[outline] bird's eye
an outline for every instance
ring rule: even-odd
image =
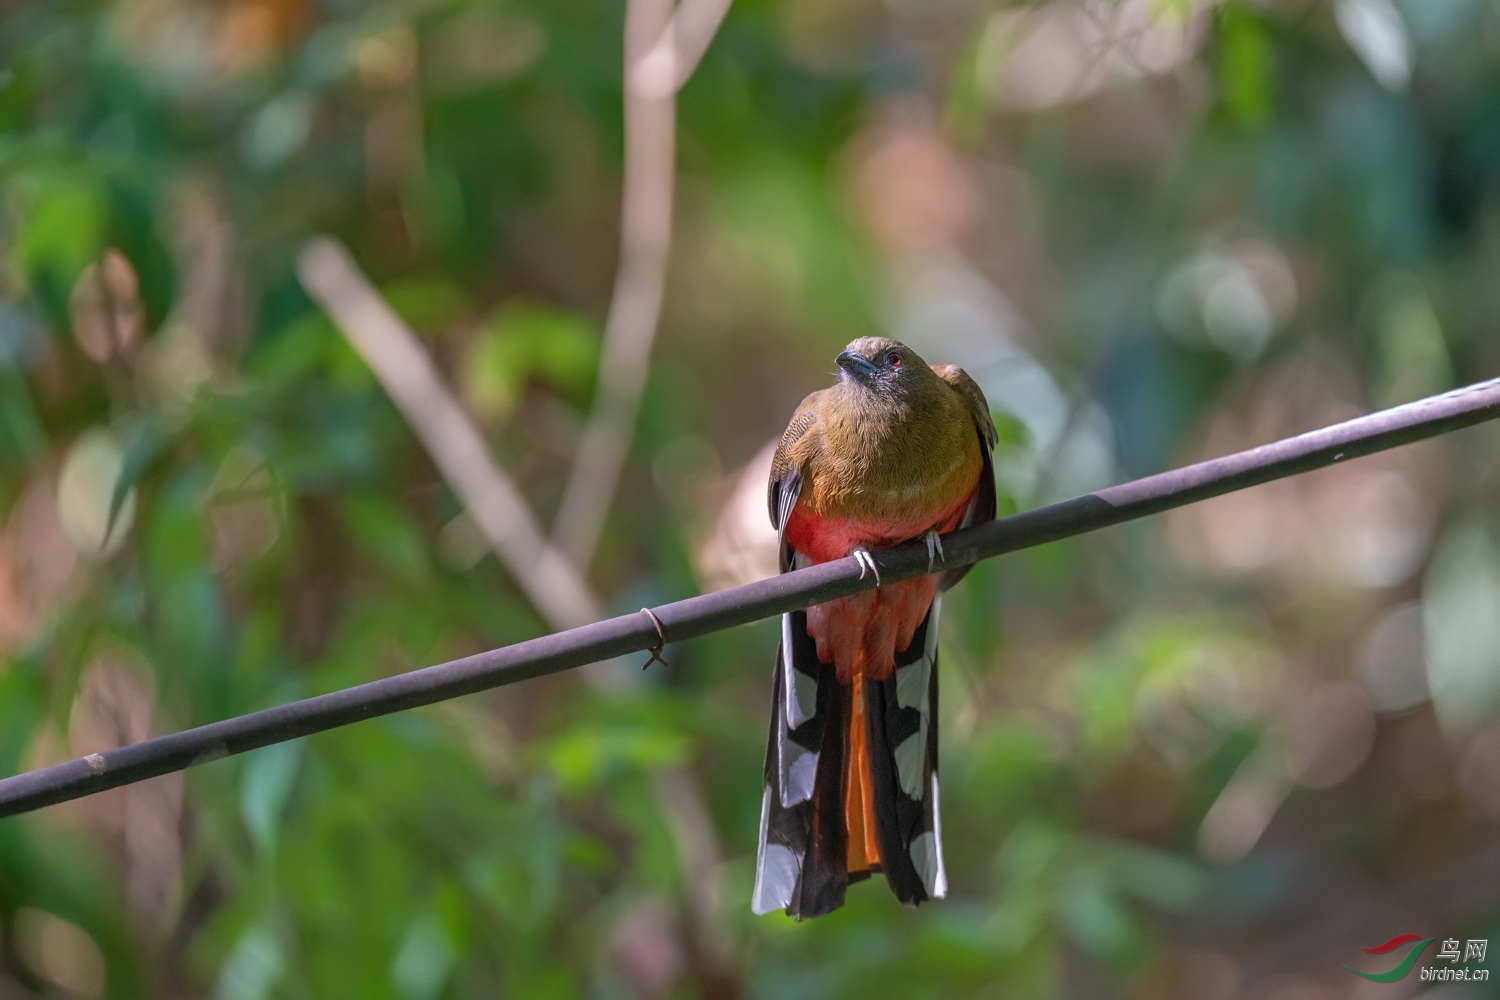
[[[900,367],[902,363],[901,355],[893,350],[886,355],[886,361],[893,367]]]

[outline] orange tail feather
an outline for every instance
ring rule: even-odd
[[[863,684],[863,675],[856,673],[853,678],[852,705],[848,737],[847,772],[845,780],[845,809],[848,838],[847,872],[865,872],[881,863],[875,797],[865,724]]]

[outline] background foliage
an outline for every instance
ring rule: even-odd
[[[1314,998],[1414,995],[1417,982],[1375,993],[1341,967],[1396,933],[1487,938],[1500,911],[1500,556],[1494,430],[1480,430],[982,566],[950,599],[944,624],[943,777],[951,898],[905,912],[877,885],[858,886],[837,915],[805,924],[748,914],[773,627],[742,628],[669,650],[670,667],[620,689],[555,677],[273,748],[0,824],[0,996],[152,997],[920,996]],[[545,521],[556,504],[591,396],[616,256],[621,167],[621,5],[593,0],[19,0],[0,19],[0,763],[5,774],[547,632],[485,546],[368,369],[297,283],[296,254],[314,233],[338,234],[433,355]],[[1500,258],[1500,12],[1482,0],[1046,3],[740,0],[679,100],[677,214],[664,320],[630,462],[590,579],[617,612],[741,581],[761,501],[735,504],[738,477],[851,337],[888,331],[981,377],[1002,428],[1001,487],[1012,510],[1499,374],[1495,270]],[[693,872],[653,781],[684,764],[712,819],[711,873]]]

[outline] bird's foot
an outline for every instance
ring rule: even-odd
[[[852,549],[850,554],[854,558],[861,568],[860,579],[864,578],[868,569],[874,576],[878,588],[881,584],[881,578],[873,556],[869,550],[861,546]]]
[[[928,556],[928,573],[933,572],[935,559],[942,559],[945,563],[946,559],[939,533],[934,529],[928,529],[923,538],[926,545]]]

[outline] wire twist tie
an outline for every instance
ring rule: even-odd
[[[659,662],[665,667],[669,667],[669,663],[661,656],[666,642],[662,625],[655,613],[648,608],[643,608],[639,610],[648,616],[654,626],[658,636],[658,643],[647,651],[651,652],[651,657],[642,667],[643,671],[647,669],[654,663]]]

